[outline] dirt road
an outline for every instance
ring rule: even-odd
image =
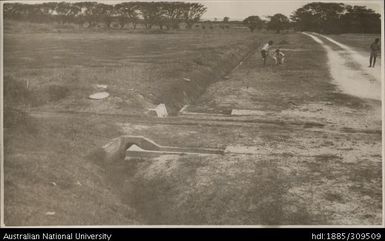
[[[377,58],[377,62],[375,68],[368,68],[369,56],[369,51],[365,53],[361,51],[358,51],[354,49],[331,38],[324,35],[319,34],[315,34],[322,37],[341,48],[344,51],[355,61],[359,64],[363,71],[367,73],[373,78],[379,82],[381,82],[381,57]]]
[[[349,47],[336,41],[329,37],[319,34],[303,33],[324,47],[327,53],[329,61],[328,62],[331,74],[335,82],[343,92],[360,97],[373,99],[377,100],[381,100],[381,63],[379,58],[376,68],[368,68],[368,58]],[[320,39],[323,38],[326,42]]]

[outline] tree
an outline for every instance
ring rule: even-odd
[[[259,16],[250,16],[243,20],[243,24],[247,26],[250,30],[252,32],[256,29],[262,29],[264,23],[260,18]]]
[[[13,18],[15,17],[14,12],[15,4],[9,3],[4,3],[3,6],[3,10],[4,18]]]
[[[71,4],[69,8],[69,11],[67,15],[67,21],[71,22],[75,22],[76,18],[80,16],[79,15],[81,12],[81,8],[80,8],[77,6],[73,4]]]
[[[381,23],[380,14],[375,13],[374,11],[363,6],[355,6],[345,5],[341,3],[324,3],[321,2],[317,3],[310,3],[296,10],[291,17],[291,18],[294,23],[297,30],[306,31],[311,31],[329,33],[341,33],[345,32],[364,33],[380,33],[381,29]]]
[[[39,5],[39,7],[41,11],[43,16],[44,16],[44,20],[47,20],[52,19],[52,16],[55,11],[56,8],[58,3],[56,2],[47,2]]]
[[[282,30],[288,29],[290,25],[290,23],[289,18],[282,14],[280,14],[279,13],[269,17],[270,19],[270,20],[267,24],[267,28],[270,29],[275,30],[278,34]]]
[[[228,23],[230,19],[229,17],[225,16],[223,19],[224,24],[225,23]]]
[[[172,29],[176,29],[179,28],[179,24],[182,20],[183,14],[183,7],[184,3],[180,2],[165,2],[164,4],[163,2],[163,7],[165,19],[165,21],[167,29],[174,28]]]
[[[162,19],[163,12],[161,10],[161,3],[159,2],[140,2],[138,5],[141,14],[143,18],[144,24],[146,29],[151,29],[153,25],[159,24],[157,25],[159,25],[161,29],[164,24],[164,19]]]
[[[341,3],[334,3],[318,2],[310,3],[296,10],[291,17],[291,18],[294,23],[297,30],[306,31],[310,31],[330,33],[336,33],[341,31],[341,27],[340,20],[345,11],[345,5]]]
[[[193,25],[199,21],[201,17],[207,10],[207,8],[203,5],[199,3],[184,3],[183,8],[183,17],[184,21],[189,29],[191,29]]]
[[[45,17],[45,15],[41,7],[41,5],[28,5],[28,17],[30,21],[37,22],[43,22]]]
[[[67,17],[70,13],[71,4],[68,2],[59,2],[56,6],[55,11],[56,11],[59,22],[60,23],[64,24],[65,23],[69,20],[68,19]]]
[[[372,9],[368,9],[364,6],[346,6],[346,12],[341,18],[341,32],[360,33],[381,33],[381,15],[376,13]]]
[[[30,14],[30,7],[31,5],[19,3],[4,3],[5,9],[6,12],[3,14],[6,16],[10,16],[14,19],[21,20],[27,20]]]
[[[136,25],[139,18],[139,8],[137,3],[133,2],[123,2],[125,3],[121,3],[114,6],[115,12],[118,16],[119,23],[121,28],[123,28],[124,27],[126,23],[132,23],[134,30],[136,27]]]
[[[95,6],[93,13],[97,20],[104,22],[107,28],[110,28],[110,26],[112,22],[112,18],[114,13],[114,9],[112,5],[111,5],[99,3]]]
[[[96,2],[77,2],[73,4],[78,7],[80,10],[79,17],[78,15],[80,24],[82,24],[85,22],[87,22],[89,28],[95,26],[97,22],[95,11],[97,4]]]

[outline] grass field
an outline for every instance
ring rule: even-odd
[[[344,94],[332,83],[327,63],[327,57],[320,45],[300,33],[277,34],[266,32],[251,33],[243,30],[203,32],[182,31],[168,34],[113,32],[96,32],[81,33],[68,30],[60,32],[45,28],[40,32],[20,31],[24,27],[11,22],[5,29],[4,50],[5,127],[4,131],[5,175],[5,225],[112,224],[250,224],[272,225],[295,224],[379,224],[381,220],[382,197],[381,188],[381,119],[378,114],[381,103]],[[181,156],[167,155],[152,159],[120,160],[113,163],[99,163],[88,155],[112,139],[124,134],[146,136],[163,145],[214,148],[246,146],[257,151],[255,155],[229,153],[222,156]],[[271,39],[286,52],[287,63],[281,66],[262,65],[257,48]],[[172,116],[187,103],[189,111],[206,113],[207,121],[198,116],[179,116],[163,119],[149,117],[144,112],[160,103],[165,103]],[[98,90],[95,84],[106,84],[111,97],[101,101],[92,101],[87,97]],[[245,109],[257,109],[262,115],[250,117],[227,117],[234,108]],[[352,37],[339,36],[339,41],[358,47],[368,41],[361,36],[353,43]],[[225,117],[213,115],[223,113]]]
[[[310,224],[360,224],[379,223],[381,218],[381,129],[380,102],[372,102],[341,93],[331,82],[325,53],[322,48],[309,38],[300,34],[284,35],[286,42],[281,44],[287,56],[287,63],[282,66],[262,66],[259,55],[254,55],[231,74],[228,80],[213,83],[188,111],[211,114],[228,113],[235,108],[257,110],[261,113],[254,117],[254,122],[228,126],[213,123],[209,126],[202,125],[200,129],[162,125],[148,126],[133,124],[125,126],[125,133],[150,137],[158,142],[173,146],[184,145],[198,147],[226,148],[230,145],[234,147],[248,147],[256,151],[256,155],[229,154],[219,157],[184,157],[180,158],[166,157],[156,160],[146,160],[130,165],[128,169],[135,169],[134,174],[127,175],[124,162],[117,162],[112,179],[117,185],[132,183],[129,187],[122,185],[120,193],[126,193],[127,202],[136,207],[151,224],[171,224],[175,223],[194,224],[260,224],[271,225]],[[362,130],[349,135],[349,128]],[[363,134],[374,129],[377,134]],[[242,121],[251,119],[243,116]],[[128,193],[135,193],[133,198]]]
[[[110,138],[116,137],[118,133],[114,123],[90,118],[85,122],[70,118],[50,120],[35,120],[22,111],[33,110],[56,110],[135,114],[142,115],[148,108],[160,103],[166,103],[170,113],[178,109],[204,90],[204,86],[222,77],[252,48],[257,46],[256,37],[246,32],[234,33],[218,33],[142,34],[112,33],[7,33],[4,39],[4,66],[5,109],[5,130],[6,186],[7,224],[43,225],[48,224],[115,224],[120,223],[131,224],[137,221],[131,212],[125,212],[126,206],[119,207],[119,201],[111,194],[106,193],[111,188],[100,184],[98,173],[103,172],[100,168],[88,165],[84,157],[90,151],[106,142]],[[96,91],[95,84],[108,84],[108,91],[113,96],[106,103],[94,102],[88,99],[88,95]],[[118,212],[126,213],[120,218],[109,212],[111,208]],[[51,209],[58,210],[56,216],[44,216]],[[195,82],[189,83],[182,78],[188,78]],[[88,201],[81,201],[81,197],[88,198]]]
[[[381,35],[377,34],[342,34],[338,35],[329,35],[332,37],[336,40],[344,43],[349,46],[353,47],[360,51],[370,52],[370,44],[373,43],[376,38],[380,38],[381,40]]]
[[[98,33],[40,33],[30,34],[10,33],[5,36],[5,83],[17,81],[28,87],[30,92],[36,93],[34,99],[27,102],[31,105],[38,106],[47,105],[48,109],[56,109],[90,111],[96,110],[107,112],[123,112],[127,113],[139,112],[153,104],[166,103],[170,108],[171,112],[181,107],[201,92],[203,88],[211,82],[221,78],[236,65],[249,49],[257,47],[256,36],[241,31],[236,34],[228,32],[217,32],[166,34],[128,34],[124,32]],[[108,90],[113,96],[106,105],[95,106],[87,98],[95,89],[95,84],[108,84]],[[61,99],[58,103],[49,101]],[[184,78],[191,79],[190,84]]]

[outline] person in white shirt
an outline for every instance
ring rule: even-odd
[[[278,65],[278,64],[282,64],[284,63],[285,55],[280,49],[281,48],[278,48],[274,51],[273,58],[275,60],[275,64]]]
[[[271,40],[263,46],[261,50],[261,53],[264,65],[266,64],[266,59],[268,55],[268,52],[270,48],[273,44],[273,40],[272,42]]]

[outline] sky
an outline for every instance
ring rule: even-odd
[[[263,18],[269,16],[279,13],[289,16],[297,9],[308,3],[316,1],[288,1],[290,0],[280,1],[235,1],[212,0],[208,1],[196,1],[205,5],[208,9],[202,19],[209,19],[218,18],[218,20],[223,19],[223,17],[227,16],[234,20],[242,20],[248,16],[257,15]],[[376,12],[381,13],[382,5],[383,3],[380,1],[335,1],[336,2],[340,2],[351,5],[359,5],[366,6],[376,11]]]
[[[351,5],[358,5],[365,6],[372,9],[378,13],[382,13],[383,4],[383,0],[352,0],[348,1],[314,0],[237,0],[134,0],[137,1],[178,1],[197,2],[201,3],[207,7],[207,12],[202,17],[203,20],[213,20],[216,18],[221,21],[225,16],[230,17],[230,20],[242,20],[249,16],[254,15],[260,16],[262,18],[273,15],[277,13],[281,13],[287,16],[289,16],[297,9],[310,2],[339,2]],[[122,2],[121,0],[91,0],[94,1],[112,4]],[[22,2],[34,3],[41,2],[49,2],[49,0],[39,1],[31,1],[27,0]],[[78,1],[92,1],[90,0],[75,0]],[[64,0],[51,0],[54,1],[66,1]]]

